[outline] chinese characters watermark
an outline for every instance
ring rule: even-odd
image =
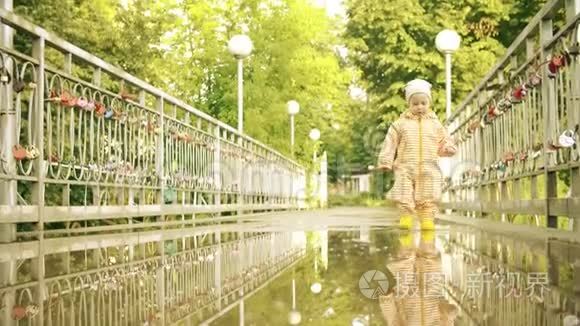
[[[374,270],[365,272],[359,281],[359,287],[362,293],[368,298],[374,299],[392,290],[393,295],[398,298],[411,297],[440,298],[444,296],[446,285],[453,284],[462,290],[465,297],[473,299],[488,296],[492,296],[504,298],[518,298],[523,297],[534,298],[542,300],[549,290],[549,279],[547,273],[538,272],[522,273],[517,272],[497,273],[484,272],[480,273],[468,273],[464,279],[451,282],[445,274],[436,272],[419,273],[415,272],[398,272],[394,275],[395,283],[392,288],[387,289],[388,283],[385,274],[379,271]],[[379,287],[370,286],[371,279],[378,282],[380,278]]]

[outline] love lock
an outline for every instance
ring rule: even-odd
[[[26,316],[31,319],[35,317],[39,312],[39,308],[38,305],[33,304],[29,304],[26,308]]]
[[[17,66],[15,65],[13,74],[15,78],[12,85],[14,92],[19,93],[26,89],[27,88],[31,89],[35,89],[36,87],[36,83],[30,78],[29,77],[29,81],[26,81],[24,77],[21,78],[18,72]]]
[[[526,85],[521,85],[517,87],[516,88],[512,93],[512,102],[519,103],[524,99],[527,94],[527,88],[524,86]]]
[[[14,92],[18,93],[22,92],[25,88],[26,87],[26,83],[17,76],[17,78],[15,82],[13,84],[13,88]]]
[[[60,101],[63,106],[68,107],[72,107],[76,106],[77,100],[78,99],[73,96],[67,91],[63,91],[60,97]]]
[[[13,150],[13,156],[15,160],[20,161],[21,161],[27,158],[27,153],[26,149],[19,144],[18,145],[14,145]]]
[[[507,167],[507,165],[503,162],[500,161],[498,164],[498,170],[501,172],[505,172]]]
[[[550,60],[547,67],[548,71],[548,76],[551,78],[555,78],[560,68],[566,65],[567,61],[565,56],[563,55],[554,55]]]
[[[114,110],[110,107],[106,108],[106,109],[104,113],[104,118],[108,119],[112,118],[114,114]]]
[[[92,99],[91,101],[88,101],[84,108],[87,111],[93,111],[95,108],[95,103]]]
[[[528,154],[528,158],[529,157],[533,160],[534,160],[540,157],[542,153],[542,151],[540,150],[530,150]]]
[[[29,145],[27,148],[27,153],[26,158],[30,160],[33,160],[39,157],[40,155],[40,151],[33,145]]]
[[[546,148],[546,152],[549,153],[554,153],[561,149],[560,145],[551,141],[547,144]]]
[[[10,74],[6,68],[4,67],[3,66],[0,70],[0,83],[4,84],[8,84],[11,82],[12,78]]]
[[[530,76],[528,82],[532,87],[533,87],[537,86],[541,84],[541,79],[542,81],[540,74],[536,72],[531,75]]]
[[[503,98],[505,99],[501,99],[497,104],[497,105],[501,111],[505,112],[511,108],[511,102],[507,99]]]
[[[485,125],[493,124],[492,123],[494,118],[493,114],[492,114],[488,112],[489,113],[485,115],[483,120],[484,120]]]
[[[15,321],[21,320],[26,317],[26,308],[23,306],[17,305],[12,308],[12,312],[11,316],[13,320],[17,320]]]
[[[565,130],[559,137],[558,142],[560,146],[560,147],[567,148],[571,147],[575,145],[575,135],[574,131],[570,130]]]
[[[101,103],[97,102],[95,102],[95,112],[97,116],[103,116],[105,114],[106,110],[105,106]]]
[[[175,190],[172,188],[167,188],[164,192],[164,200],[165,204],[170,204],[174,202],[177,198],[177,194]]]
[[[81,96],[81,97],[78,98],[76,102],[76,106],[82,109],[86,109],[89,103],[86,98],[85,98]]]
[[[484,129],[486,126],[486,116],[488,115],[484,115],[484,117],[483,115],[479,121],[478,120],[479,126],[480,128]]]
[[[503,163],[506,164],[515,160],[515,156],[514,156],[513,152],[505,152],[503,156]]]

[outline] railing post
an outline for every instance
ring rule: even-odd
[[[166,183],[164,169],[164,143],[166,132],[165,134],[164,119],[164,97],[158,97],[156,101],[156,109],[159,115],[159,128],[163,131],[159,137],[158,136],[156,155],[156,172],[158,176],[158,186],[160,187],[157,198],[157,202],[160,207],[161,214],[158,218],[159,222],[165,222],[165,203],[164,199],[165,183]],[[161,235],[161,239],[158,243],[158,249],[161,259],[159,268],[156,275],[157,279],[157,299],[158,311],[160,315],[160,321],[161,325],[166,325],[165,320],[165,306],[166,302],[165,283],[165,266],[166,262],[165,247],[165,239]],[[163,236],[163,226],[161,232]]]
[[[215,139],[214,157],[213,164],[213,176],[215,188],[214,201],[214,205],[218,206],[222,205],[221,196],[221,192],[222,188],[221,183],[221,148],[220,127],[216,125],[213,131]],[[214,259],[214,285],[217,295],[217,309],[221,310],[222,293],[221,280],[222,276],[221,266],[222,248],[221,231],[219,229],[215,231],[215,244],[217,248]]]
[[[558,224],[557,216],[551,215],[550,204],[550,199],[557,197],[557,173],[549,170],[549,168],[552,164],[554,154],[546,152],[545,148],[548,142],[552,142],[554,137],[553,133],[555,132],[553,125],[556,121],[555,116],[557,113],[555,87],[555,80],[548,78],[546,69],[542,69],[542,76],[544,81],[541,85],[542,97],[542,106],[544,121],[544,136],[545,140],[544,147],[544,170],[546,195],[545,208],[545,215],[547,219],[547,227],[556,228]],[[553,24],[551,19],[542,19],[540,23],[540,46],[543,47],[553,36]],[[542,52],[542,61],[544,61],[549,57],[550,53],[544,49]]]
[[[568,129],[574,130],[577,124],[580,124],[580,98],[580,65],[575,59],[571,67],[570,66],[571,85],[568,104],[571,104],[568,108]],[[577,166],[570,169],[570,197],[573,199],[580,197],[580,170]],[[580,205],[576,204],[576,200],[571,202],[569,198],[568,203],[575,203],[568,207],[569,219],[572,224],[572,230],[576,232],[580,232]],[[580,13],[580,0],[566,0],[566,19],[568,22],[573,21],[578,13]]]
[[[16,141],[16,117],[13,108],[13,94],[11,85],[3,85],[5,96],[0,97],[0,137],[3,141],[0,143],[3,147],[1,152],[9,154],[4,156],[5,163],[9,170],[9,174],[15,173],[16,169],[15,161],[11,153]],[[13,206],[17,205],[17,180],[0,179],[0,205]],[[17,281],[17,261],[11,260],[0,264],[0,287],[14,285]],[[14,325],[14,321],[11,317],[11,310],[15,303],[15,290],[9,290],[5,295],[2,302],[0,302],[0,306],[4,306],[3,313],[0,317],[0,324],[8,326]],[[0,243],[9,243],[16,240],[16,224],[0,223]],[[0,23],[0,44],[5,47],[12,48],[13,44],[13,29],[6,25]],[[13,8],[13,0],[0,0],[0,8],[11,11]],[[5,67],[11,72],[11,66]],[[10,63],[5,60],[5,64],[12,64]]]
[[[62,206],[70,206],[71,185],[67,183],[64,186],[62,192]],[[72,75],[72,53],[64,53],[64,64],[63,69],[66,74]],[[70,252],[66,252],[61,254],[65,263],[66,273],[69,274],[70,272],[70,264],[71,260]],[[73,224],[69,221],[66,226],[67,230]],[[68,112],[71,116],[75,115],[73,111]]]
[[[38,283],[35,293],[35,299],[40,312],[44,311],[45,289],[45,280],[44,233],[45,178],[44,168],[48,162],[44,160],[44,83],[45,75],[44,71],[45,67],[44,57],[45,47],[45,41],[43,37],[36,39],[33,43],[33,57],[38,60],[38,65],[36,73],[37,78],[36,82],[37,86],[35,90],[36,99],[33,124],[34,124],[36,131],[34,142],[40,153],[38,158],[35,162],[34,168],[36,172],[37,183],[33,187],[32,191],[33,195],[32,200],[38,207],[38,222],[37,231],[39,232],[38,241],[38,255],[34,262],[33,268],[34,276]],[[36,325],[44,325],[44,314],[39,313],[35,321]],[[70,253],[66,253],[66,263],[67,273],[70,273]]]

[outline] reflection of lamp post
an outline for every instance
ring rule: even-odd
[[[296,295],[295,284],[295,280],[293,277],[292,282],[292,310],[290,311],[288,319],[289,319],[289,323],[292,325],[298,325],[301,321],[301,314],[300,312],[296,310]]]
[[[238,126],[238,130],[241,134],[243,131],[243,59],[250,55],[252,51],[253,47],[252,42],[248,36],[244,35],[234,35],[230,40],[228,44],[228,50],[238,61]]]
[[[294,116],[299,113],[300,107],[299,108],[299,103],[294,100],[292,100],[287,103],[287,107],[288,113],[290,116],[290,131],[291,135],[290,139],[291,145],[291,154],[293,158],[294,156],[294,133],[295,135],[294,128]]]
[[[320,282],[317,281],[313,283],[310,288],[312,293],[317,294],[318,294],[321,292],[322,288],[322,286]],[[318,278],[318,262],[317,255],[315,255],[314,259],[314,263],[315,277]]]
[[[459,48],[460,42],[460,37],[455,31],[446,29],[440,32],[436,37],[435,43],[438,50],[445,55],[446,84],[446,118],[450,120],[451,114],[451,55]]]

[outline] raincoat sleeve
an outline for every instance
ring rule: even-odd
[[[438,125],[438,142],[439,146],[438,151],[438,155],[442,157],[451,157],[455,155],[457,151],[457,146],[454,140],[448,133],[446,128],[439,122]]]
[[[397,150],[399,143],[400,137],[399,133],[397,129],[397,124],[395,123],[390,126],[390,127],[385,138],[380,151],[378,159],[378,167],[386,169],[392,169]]]

